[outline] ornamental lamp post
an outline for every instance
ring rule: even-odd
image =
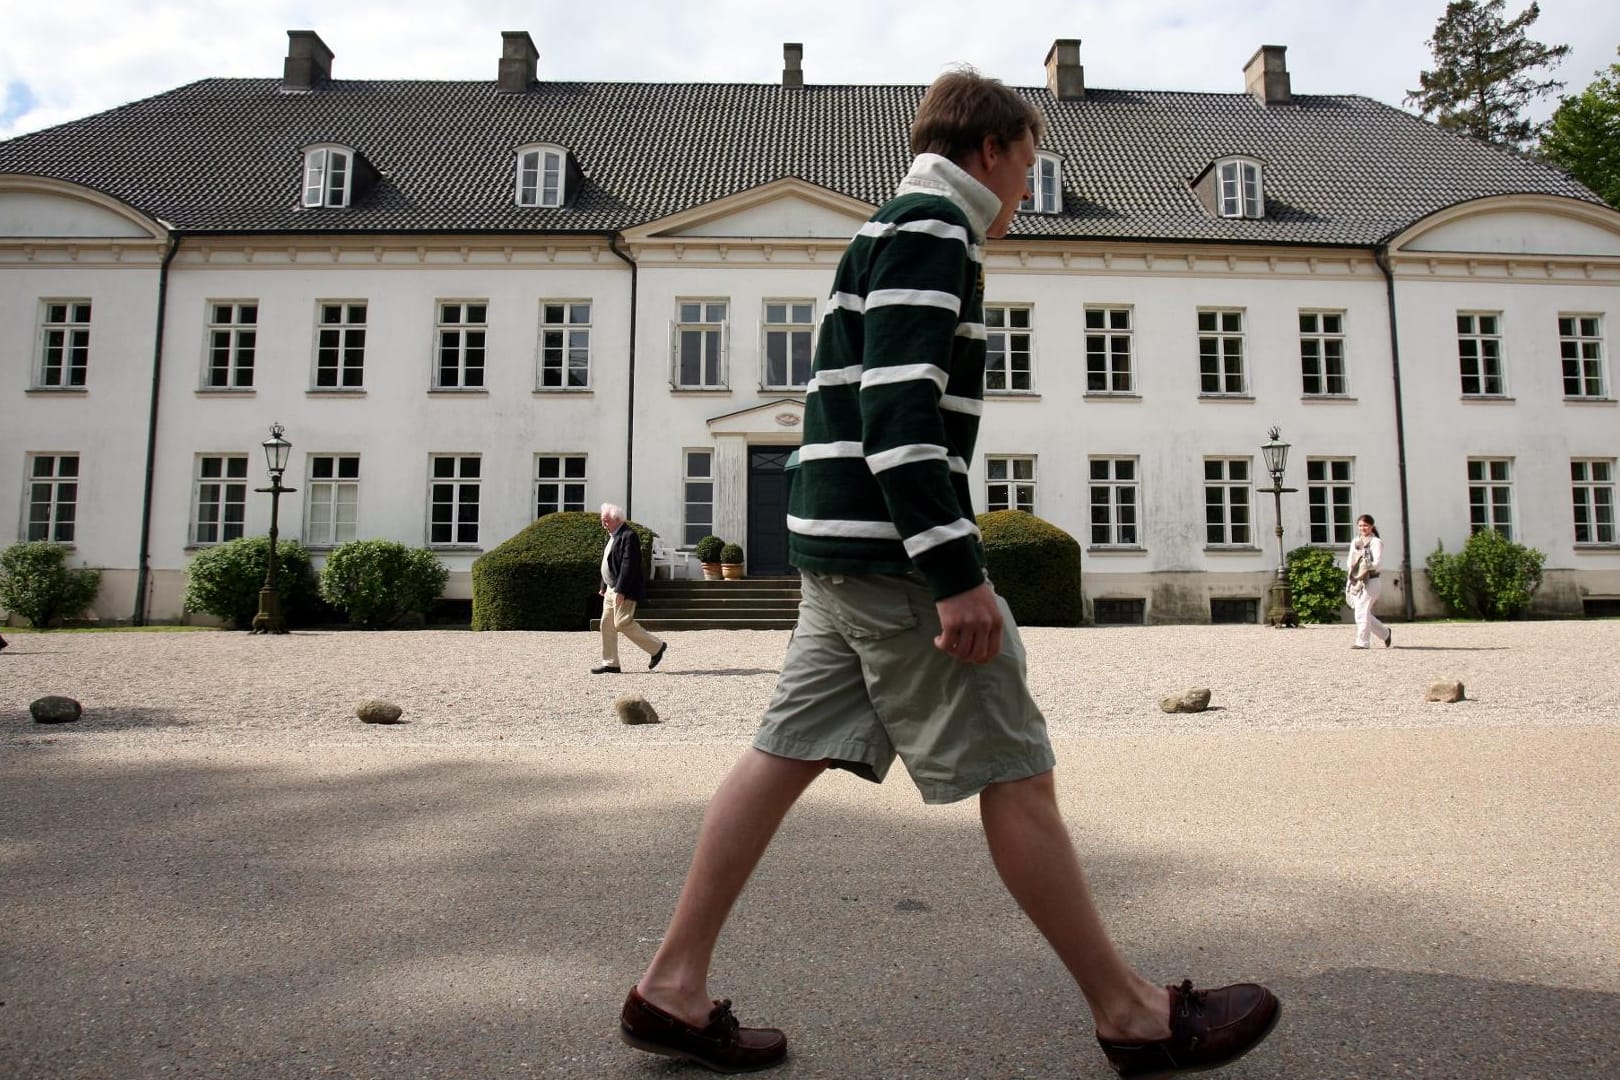
[[[278,509],[280,496],[297,490],[282,485],[281,481],[287,462],[291,444],[283,438],[284,427],[277,422],[270,426],[271,438],[262,442],[272,485],[254,490],[271,494],[272,503],[267,574],[259,595],[259,610],[252,622],[252,634],[286,634],[287,630],[276,589],[277,574]]]
[[[1298,617],[1293,607],[1290,587],[1288,582],[1284,541],[1284,532],[1281,515],[1281,495],[1298,491],[1282,486],[1290,444],[1280,441],[1280,428],[1274,426],[1268,432],[1269,441],[1261,447],[1267,469],[1271,476],[1276,514],[1276,533],[1279,555],[1276,576],[1269,590],[1266,621],[1272,626],[1294,627],[1298,625]]]

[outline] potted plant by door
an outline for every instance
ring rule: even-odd
[[[721,557],[725,543],[718,537],[711,534],[700,539],[694,547],[694,553],[702,566],[704,578],[708,580],[718,580],[722,578]]]
[[[735,543],[726,543],[723,548],[720,557],[724,579],[733,580],[744,578],[744,553],[742,547]]]

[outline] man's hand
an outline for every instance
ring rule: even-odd
[[[987,662],[1000,653],[1003,628],[1002,615],[991,586],[984,584],[973,589],[935,602],[943,631],[933,640],[936,647],[959,661],[976,664]]]

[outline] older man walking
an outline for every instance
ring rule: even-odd
[[[650,656],[649,670],[655,669],[663,659],[668,644],[647,632],[635,619],[637,605],[645,599],[646,589],[639,537],[627,523],[624,510],[615,504],[604,503],[601,508],[601,524],[610,535],[604,553],[601,567],[603,606],[601,619],[602,663],[591,669],[593,674],[619,673],[618,637],[621,633]]]

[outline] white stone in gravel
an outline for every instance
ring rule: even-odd
[[[375,724],[391,724],[400,722],[403,711],[401,707],[384,699],[368,698],[358,703],[355,711],[359,719],[366,723]]]

